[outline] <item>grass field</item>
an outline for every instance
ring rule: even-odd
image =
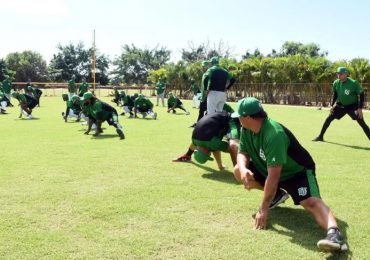
[[[34,109],[35,120],[20,120],[18,107],[9,109],[7,115],[0,115],[1,136],[0,183],[0,259],[63,259],[67,258],[110,259],[313,259],[370,259],[370,224],[369,219],[370,147],[369,142],[359,126],[348,117],[332,123],[325,137],[328,142],[318,143],[310,141],[319,131],[329,111],[310,108],[266,105],[265,108],[271,117],[287,126],[316,160],[317,174],[322,196],[337,217],[341,229],[348,240],[351,251],[347,254],[333,254],[318,252],[315,243],[326,235],[302,208],[295,206],[290,198],[282,207],[271,210],[268,231],[253,230],[254,217],[262,195],[259,191],[248,192],[235,182],[231,173],[232,167],[228,154],[224,154],[223,159],[229,170],[219,172],[214,161],[201,165],[190,163],[171,163],[172,158],[186,151],[189,144],[192,130],[188,126],[195,122],[198,110],[191,109],[191,116],[167,114],[163,107],[155,107],[159,120],[131,119],[119,116],[127,139],[119,141],[114,128],[104,124],[104,134],[99,138],[83,135],[85,127],[75,122],[64,123],[60,115],[66,106],[59,96],[42,98],[42,107]],[[365,113],[365,121],[370,124],[370,113]],[[184,101],[187,108],[191,107],[190,101]]]

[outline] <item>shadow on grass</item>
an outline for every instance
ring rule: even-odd
[[[350,148],[357,149],[366,150],[370,150],[370,147],[357,146],[344,144],[334,142],[326,141],[325,142],[327,143],[336,145]]]
[[[13,120],[24,121],[31,121],[40,120],[40,118],[34,117],[32,119],[22,118],[24,117],[20,118],[17,118]]]
[[[117,138],[119,141],[119,136],[116,134],[102,134],[96,137],[91,135],[91,139],[96,140],[102,139]]]
[[[321,229],[316,223],[313,217],[308,212],[301,208],[278,207],[270,211],[269,222],[269,229],[273,230],[282,235],[290,237],[290,241],[312,251],[318,251],[317,244],[318,240],[322,239],[326,236],[326,232]],[[326,259],[350,259],[352,254],[350,250],[345,253],[336,252],[334,253],[327,253]],[[341,232],[346,239],[347,237],[346,230],[348,226],[346,222],[336,218]],[[254,219],[255,215],[253,215]]]
[[[225,183],[238,185],[239,184],[235,179],[233,173],[227,170],[222,170],[220,171],[203,165],[192,162],[191,163],[191,164],[204,170],[208,171],[208,173],[206,173],[202,174],[202,178],[208,179],[216,181],[224,182]]]

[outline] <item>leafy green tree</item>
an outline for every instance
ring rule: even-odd
[[[351,75],[350,76],[355,79],[362,83],[366,81],[368,82],[370,79],[370,67],[369,60],[362,58],[354,58],[356,59],[352,59],[349,63],[349,69],[351,73]]]
[[[47,64],[46,62],[39,53],[27,50],[20,53],[19,52],[11,53],[7,55],[5,60],[6,62],[6,66],[9,71],[13,71],[14,80],[18,82],[27,81],[29,80],[42,82],[48,80],[48,75]]]
[[[204,42],[199,45],[200,46],[195,46],[193,42],[190,41],[187,48],[181,50],[182,58],[183,61],[188,62],[195,62],[209,59],[215,56],[217,56],[221,58],[229,58],[233,56],[232,54],[232,50],[229,45],[222,40],[220,40],[220,41],[216,43],[216,42],[212,43],[209,41]]]
[[[88,82],[92,82],[92,62],[93,48],[85,48],[83,43],[81,42],[76,45],[71,43],[65,46],[58,44],[57,48],[59,52],[56,54],[54,54],[50,64],[49,72],[52,78],[57,81],[67,81],[73,77],[71,76],[75,76],[77,82],[81,82],[82,78],[86,78]],[[97,50],[96,61],[96,81],[105,86],[109,82],[108,75],[108,70],[110,62],[107,56],[103,55],[99,55],[99,53]]]
[[[154,70],[157,70],[163,66],[166,65],[170,58],[170,51],[164,47],[159,48],[158,46],[152,49],[144,48],[146,49],[141,49],[132,44],[133,45],[127,45],[127,44],[123,46],[121,55],[116,58],[113,62],[115,68],[112,73],[113,79],[119,82],[124,82],[128,84],[136,83],[137,84],[141,84],[146,83],[150,72]]]
[[[5,75],[9,75],[9,72],[6,65],[6,61],[4,59],[0,59],[0,82],[4,80],[5,79]]]
[[[320,51],[321,49],[319,45],[314,43],[303,44],[299,42],[290,41],[286,41],[282,46],[280,55],[283,56],[293,56],[299,54],[300,54],[304,56],[315,57],[322,57],[327,56],[328,52],[326,51]]]

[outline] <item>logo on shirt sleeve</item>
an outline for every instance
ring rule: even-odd
[[[266,158],[263,150],[261,149],[260,148],[259,154],[260,158],[265,161],[266,161]]]

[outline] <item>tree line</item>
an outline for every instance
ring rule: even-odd
[[[221,60],[220,65],[229,70],[237,79],[240,84],[252,84],[307,83],[319,84],[333,82],[335,70],[338,66],[347,66],[352,77],[363,83],[370,83],[370,64],[367,58],[356,58],[348,61],[344,60],[331,61],[327,58],[328,52],[322,50],[318,44],[312,43],[305,44],[288,41],[284,43],[278,51],[274,49],[264,56],[257,48],[253,51],[247,50],[240,60],[233,58],[232,50],[225,42],[212,43],[208,42],[197,45],[189,42],[187,47],[181,50],[181,59],[176,62],[170,62],[171,53],[169,49],[158,45],[153,48],[140,48],[132,44],[126,44],[122,46],[122,51],[118,56],[111,59],[97,50],[96,61],[96,81],[103,85],[111,84],[115,85],[124,84],[150,84],[156,82],[159,77],[165,78],[169,84],[178,89],[187,89],[192,78],[200,82],[203,71],[201,65],[202,61],[209,59],[213,56],[219,56]],[[74,75],[77,82],[81,82],[84,77],[88,82],[92,82],[92,48],[86,48],[82,42],[77,44],[57,45],[57,51],[48,64],[43,58],[41,54],[30,50],[8,54],[5,58],[0,59],[0,80],[3,80],[5,75],[9,75],[14,82],[25,82],[29,80],[36,82],[66,82]]]

